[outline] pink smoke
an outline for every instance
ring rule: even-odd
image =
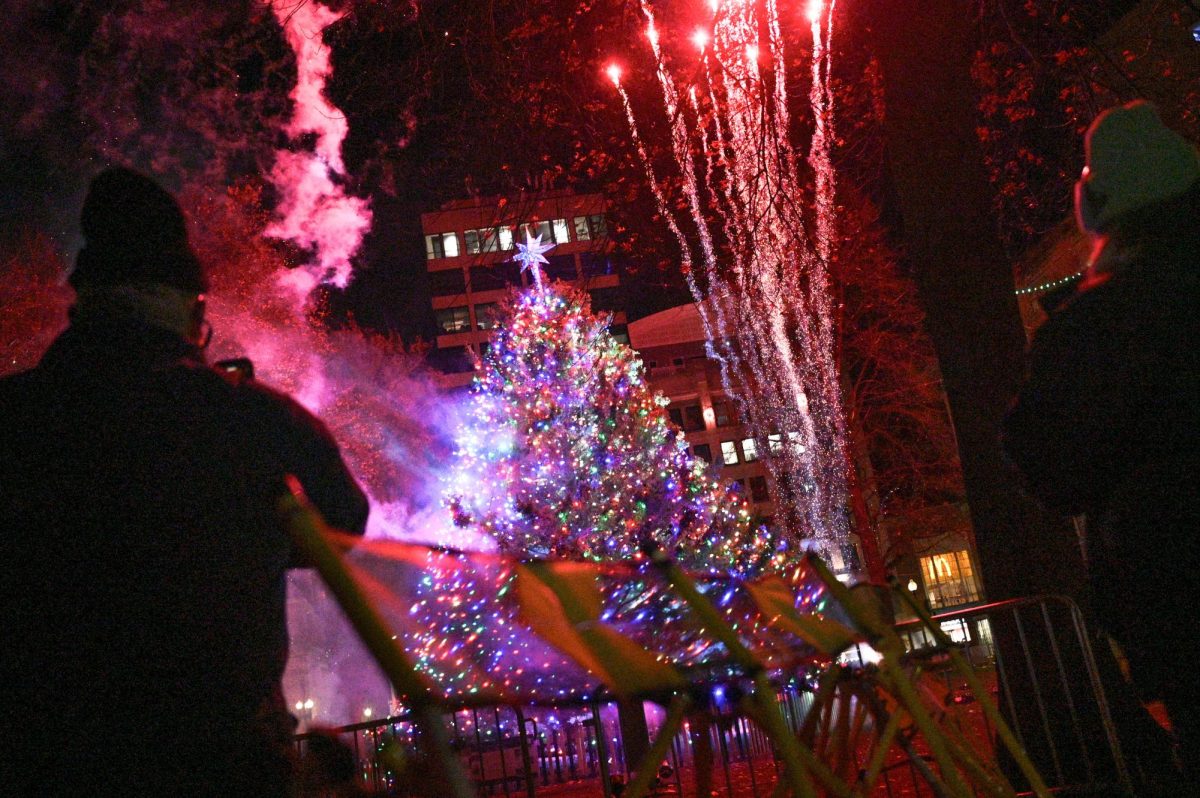
[[[305,272],[288,272],[283,282],[303,301],[319,282],[345,288],[352,275],[351,259],[357,252],[372,220],[368,199],[349,196],[334,178],[346,174],[340,148],[349,130],[345,115],[324,97],[325,82],[332,72],[330,49],[321,37],[324,30],[343,15],[315,2],[274,3],[273,10],[297,59],[297,83],[290,95],[294,105],[293,116],[284,130],[293,138],[310,133],[317,134],[313,151],[278,150],[270,177],[279,194],[278,217],[264,232],[265,236],[288,240],[315,254]]]

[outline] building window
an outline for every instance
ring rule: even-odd
[[[474,358],[468,349],[462,346],[435,349],[433,353],[440,370],[450,374],[474,371]]]
[[[504,262],[479,266],[475,266],[470,269],[471,288],[473,292],[502,289],[521,285],[521,279],[518,265],[510,262]]]
[[[592,252],[579,253],[583,275],[587,277],[616,274],[616,266],[612,258],[604,253]]]
[[[548,263],[541,266],[544,275],[550,279],[573,281],[578,277],[574,255],[551,255],[547,257]]]
[[[589,240],[601,238],[607,235],[606,217],[602,214],[594,214],[586,216],[576,216],[573,220],[576,240]]]
[[[696,444],[693,448],[693,453],[695,457],[707,463],[712,463],[712,457],[711,446],[708,444]]]
[[[466,230],[464,233],[465,250],[468,255],[481,253],[481,241],[480,230]]]
[[[701,406],[697,403],[668,408],[668,414],[674,424],[686,432],[701,431],[705,429],[702,415]]]
[[[487,303],[474,306],[476,321],[476,327],[480,330],[487,330],[494,329],[497,325],[497,318],[499,311],[499,307],[498,303]]]
[[[716,427],[724,427],[731,426],[737,423],[737,415],[731,402],[726,399],[713,399],[713,406]]]
[[[475,254],[495,252],[500,249],[499,228],[482,228],[473,230],[468,230],[464,232],[465,249],[467,254]],[[511,243],[511,233],[509,237]]]
[[[434,234],[425,236],[427,259],[434,259],[446,257],[457,257],[460,253],[458,238],[456,233],[452,232]]]
[[[753,438],[747,438],[742,440],[742,446],[745,458],[745,462],[755,462],[758,458],[756,444]]]
[[[568,243],[570,240],[570,235],[567,220],[562,218],[552,220],[552,225],[553,241],[558,244]]]
[[[771,455],[777,455],[783,452],[783,436],[780,434],[774,433],[776,434],[768,434],[767,438],[768,446],[768,450]]]
[[[615,287],[594,289],[589,292],[592,298],[591,306],[594,311],[615,311],[620,309],[623,305],[620,289]]]
[[[540,235],[542,243],[553,242],[551,222],[547,221],[526,222],[522,227],[522,236],[527,235],[532,238],[536,238]]]
[[[429,272],[430,292],[435,296],[452,295],[458,295],[465,292],[465,283],[464,274],[461,268]]]
[[[496,252],[503,251],[508,252],[512,247],[512,227],[482,227],[475,230],[468,230],[463,235],[463,240],[467,246],[467,254],[479,254],[483,252]]]
[[[514,249],[513,231],[511,227],[506,226],[502,226],[498,228],[498,238],[501,251],[509,251]]]
[[[588,225],[586,216],[576,216],[573,220],[576,240],[583,241],[591,239],[591,234]]]
[[[738,463],[739,459],[736,441],[723,441],[720,443],[723,462],[726,465],[734,465]]]
[[[436,317],[438,328],[444,333],[450,333],[465,332],[470,330],[470,316],[468,307],[454,307],[436,311]]]
[[[749,478],[749,486],[752,500],[758,502],[762,502],[770,500],[767,481],[764,476],[753,476]]]
[[[920,559],[926,591],[930,607],[935,609],[963,604],[980,600],[980,595],[969,554],[966,550],[932,555]]]

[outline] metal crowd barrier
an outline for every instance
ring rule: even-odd
[[[1065,596],[1038,596],[942,612],[933,618],[955,642],[989,689],[1050,787],[1088,792],[1133,794],[1133,783],[1104,679],[1079,608]],[[613,797],[613,781],[628,772],[615,705],[597,704],[550,707],[495,707],[466,709],[446,714],[446,728],[479,796],[521,798]],[[706,732],[685,726],[672,741],[653,795],[690,795],[696,784],[697,750],[713,751],[712,792],[722,798],[771,796],[779,766],[770,741],[715,686],[710,692],[709,746],[698,747],[696,735]],[[945,722],[955,723],[980,750],[995,750],[994,732],[973,696],[916,621],[897,623],[915,666],[923,669],[925,686],[941,691]],[[359,787],[377,795],[405,795],[406,785],[385,753],[389,745],[413,746],[413,726],[402,716],[335,729],[334,733],[352,750]],[[910,759],[899,752],[886,764],[876,795],[886,796],[932,795]],[[789,726],[798,731],[814,701],[800,674],[777,694]],[[850,651],[850,661],[870,667],[871,651]],[[298,735],[296,749],[303,759],[315,735]],[[651,733],[657,725],[654,709],[649,710]]]

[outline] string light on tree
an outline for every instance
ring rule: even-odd
[[[638,355],[609,334],[609,319],[591,313],[589,295],[564,284],[542,282],[539,269],[550,246],[528,236],[513,259],[533,271],[536,287],[512,295],[501,304],[496,327],[473,383],[469,418],[459,434],[456,462],[446,494],[456,524],[482,532],[501,553],[523,558],[546,558],[646,564],[642,546],[652,540],[692,571],[722,579],[776,572],[795,577],[800,551],[752,520],[746,503],[732,486],[722,485],[688,453],[685,439],[664,413],[667,401],[650,390]],[[417,666],[453,697],[495,693],[525,699],[559,699],[578,694],[587,677],[546,644],[524,630],[508,597],[516,574],[510,560],[428,549],[414,566],[415,596],[407,604],[405,642]],[[621,580],[605,600],[610,612],[636,628],[652,628],[656,641],[680,662],[698,664],[723,657],[721,646],[700,636],[673,596],[651,580],[639,578]],[[736,613],[731,583],[719,592],[718,605]]]
[[[651,391],[636,353],[609,334],[608,320],[591,313],[589,295],[560,283],[545,284],[538,273],[548,246],[528,236],[515,258],[533,271],[538,287],[509,299],[502,307],[500,319],[473,386],[471,417],[459,443],[459,462],[450,492],[457,523],[473,526],[496,541],[502,552],[525,556],[599,560],[640,559],[644,542],[651,540],[673,552],[691,568],[717,573],[757,573],[783,552],[767,531],[752,528],[746,502],[730,488],[720,484],[688,452],[685,438],[670,423],[664,410],[666,401]]]

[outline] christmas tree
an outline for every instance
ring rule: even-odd
[[[598,560],[625,560],[641,558],[644,543],[651,540],[671,553],[688,568],[747,576],[784,563],[790,554],[763,529],[753,527],[745,502],[730,486],[721,485],[689,453],[683,435],[670,424],[664,409],[666,400],[650,391],[637,353],[609,334],[609,319],[592,314],[588,294],[562,283],[544,285],[538,266],[548,248],[539,237],[518,245],[517,259],[533,271],[534,286],[509,298],[501,307],[496,330],[474,381],[470,421],[460,440],[458,468],[451,498],[457,524],[473,525],[496,541],[501,551],[519,556]]]
[[[781,544],[765,529],[753,525],[745,502],[731,486],[722,485],[689,455],[684,437],[667,419],[664,400],[649,390],[638,355],[610,335],[608,319],[592,314],[588,294],[561,283],[544,285],[538,265],[548,247],[537,238],[518,245],[517,259],[532,269],[534,285],[502,302],[493,338],[477,372],[447,494],[457,524],[485,534],[504,553],[517,557],[605,561],[641,559],[645,542],[655,542],[692,571],[747,577],[787,567],[798,553]],[[476,562],[469,554],[433,550],[412,574],[418,598],[405,610],[404,644],[418,666],[451,696],[498,690],[511,697],[563,699],[581,679],[562,655],[522,629],[515,605],[500,599],[511,589],[516,572],[510,564]],[[621,607],[645,601],[648,595],[644,584],[630,580],[610,602]],[[655,606],[656,621],[667,627],[672,606]]]

